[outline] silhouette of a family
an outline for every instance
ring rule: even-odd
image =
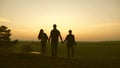
[[[67,52],[68,58],[73,57],[74,57],[74,48],[76,45],[75,38],[73,34],[72,35],[72,30],[67,31],[70,33],[66,36],[66,37],[64,41],[63,40],[59,30],[58,31],[57,26],[55,23],[53,26],[53,30],[51,30],[49,38],[48,37],[46,33],[45,33],[43,29],[40,29],[39,36],[38,34],[38,39],[41,40],[41,53],[42,55],[46,55],[46,47],[47,39],[50,43],[51,41],[51,54],[53,57],[57,57],[58,55],[57,56],[58,42],[59,38],[60,38],[62,43],[65,43],[66,41],[67,48]]]

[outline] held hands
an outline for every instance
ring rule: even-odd
[[[62,39],[61,43],[63,44],[64,42]]]
[[[50,42],[50,39],[48,39],[48,42]]]

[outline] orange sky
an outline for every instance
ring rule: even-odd
[[[0,0],[0,25],[5,25],[11,29],[12,30],[12,34],[11,38],[13,39],[26,40],[38,40],[37,37],[38,34],[40,29],[42,28],[47,34],[49,36],[51,29],[52,31],[52,26],[53,24],[57,24],[58,29],[59,29],[64,39],[67,34],[69,29],[73,30],[73,34],[75,35],[77,41],[97,41],[116,40],[120,40],[120,7],[119,9],[120,4],[120,0]]]

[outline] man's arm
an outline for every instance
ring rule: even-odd
[[[74,35],[73,34],[74,44],[76,47],[76,44]]]
[[[63,42],[61,34],[58,29],[58,33],[61,40],[61,42]]]
[[[62,42],[63,42],[61,34],[59,35]]]

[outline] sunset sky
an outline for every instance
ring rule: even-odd
[[[70,28],[73,32],[77,41],[103,41],[116,40],[120,40],[120,0],[0,0],[0,25],[4,25],[8,27],[8,28],[12,30],[11,32],[12,34],[11,38],[14,40],[14,39],[25,40],[38,40],[37,37],[38,34],[40,29],[44,29],[45,32],[49,37],[50,33],[50,32],[53,28],[53,24],[57,24],[57,27],[61,33],[63,40],[68,33],[68,31]]]

